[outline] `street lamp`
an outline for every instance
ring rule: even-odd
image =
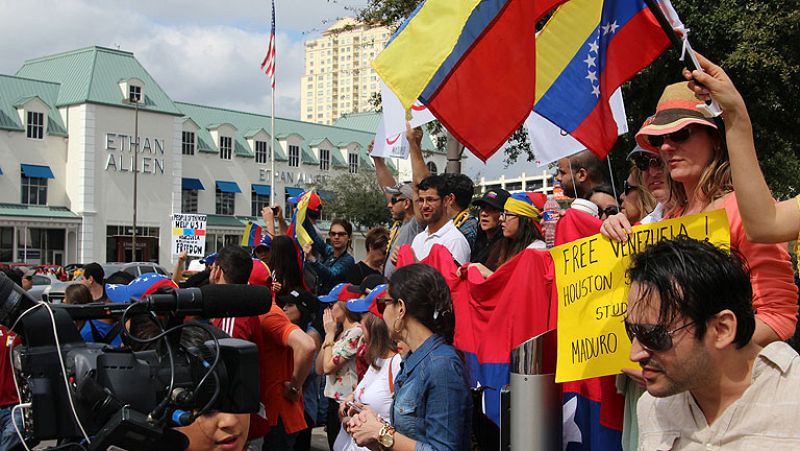
[[[133,103],[135,110],[134,132],[133,155],[133,163],[132,167],[133,175],[133,216],[132,220],[133,226],[131,242],[132,244],[132,254],[131,261],[136,261],[137,239],[137,208],[138,186],[138,151],[139,145],[138,132],[138,128],[139,105],[141,97],[141,89],[129,89],[129,95],[128,102]]]

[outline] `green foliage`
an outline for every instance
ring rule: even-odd
[[[343,217],[360,226],[367,229],[380,225],[387,225],[391,220],[386,203],[386,199],[376,184],[375,173],[370,171],[363,171],[356,174],[343,174],[335,178],[323,189],[335,192],[335,198],[325,203],[325,211],[332,217]]]
[[[731,77],[747,103],[753,126],[762,169],[775,197],[784,198],[796,194],[800,188],[800,119],[800,3],[796,0],[757,1],[753,0],[672,0],[687,27],[691,29],[690,38],[694,48],[722,66]],[[610,156],[617,180],[625,179],[628,165],[623,158],[634,145],[633,135],[645,118],[652,114],[664,86],[682,80],[678,49],[670,49],[646,69],[623,86],[630,133],[620,138]],[[367,7],[361,11],[360,18],[376,23],[397,26],[418,4],[420,0],[370,0]],[[506,166],[524,155],[529,162],[534,159],[533,150],[518,130],[506,146]]]

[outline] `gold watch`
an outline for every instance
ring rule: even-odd
[[[391,449],[394,444],[394,440],[395,428],[388,424],[384,424],[380,430],[378,436],[378,442],[380,446],[384,449]]]

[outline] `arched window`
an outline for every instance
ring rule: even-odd
[[[437,175],[438,173],[437,167],[435,163],[433,162],[428,162],[427,165],[427,167],[431,175]]]

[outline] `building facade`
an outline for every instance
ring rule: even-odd
[[[273,140],[269,133],[271,117],[209,106],[173,101],[130,52],[97,47],[91,47],[26,61],[15,75],[0,75],[0,217],[0,261],[61,264],[96,261],[151,261],[170,264],[171,215],[179,212],[208,214],[207,251],[211,253],[223,245],[239,243],[245,223],[258,220],[259,213],[274,193],[276,203],[286,206],[286,199],[341,174],[375,170],[366,150],[375,133],[280,118],[275,118],[275,179],[273,184],[270,164]],[[133,245],[134,178],[137,185],[136,250]]]
[[[375,109],[370,100],[374,94],[379,92],[378,78],[370,63],[384,47],[391,35],[390,30],[386,27],[369,27],[353,18],[345,18],[338,21],[318,38],[306,41],[305,46],[305,70],[301,82],[301,120],[324,124],[332,124],[341,116],[348,113],[371,111]]]
[[[544,168],[540,174],[527,174],[523,172],[519,176],[513,177],[508,177],[501,175],[499,179],[488,180],[481,176],[480,182],[476,184],[476,188],[477,194],[482,194],[492,189],[502,188],[511,193],[526,191],[540,192],[546,194],[552,194],[554,187],[553,185],[554,181],[552,173]]]

